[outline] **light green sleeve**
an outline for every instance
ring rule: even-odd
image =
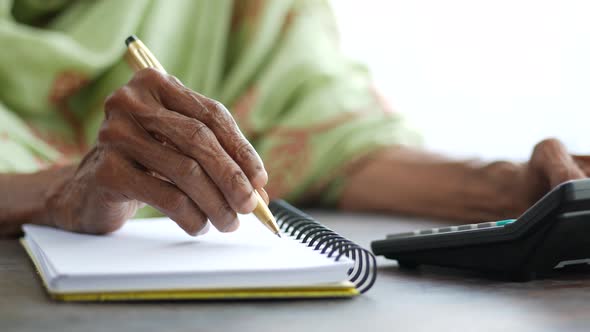
[[[356,162],[381,149],[397,145],[412,145],[420,143],[420,136],[406,122],[400,114],[390,111],[388,107],[376,93],[367,69],[345,57],[339,49],[337,31],[330,9],[324,1],[302,1],[296,1],[284,18],[280,37],[267,53],[256,74],[247,85],[246,91],[232,109],[241,128],[252,141],[264,161],[270,179],[267,190],[272,197],[280,197],[296,202],[308,202],[315,204],[333,205],[337,202],[346,179],[346,172]],[[261,33],[254,36],[251,45],[257,45],[256,38],[269,38]]]
[[[0,173],[19,173],[34,172],[47,165],[57,161],[60,156],[58,152],[41,140],[36,137],[28,126],[12,113],[0,102]]]

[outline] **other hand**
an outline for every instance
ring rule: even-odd
[[[566,181],[587,178],[590,174],[590,156],[584,155],[576,155],[570,154],[564,144],[557,139],[551,138],[542,141],[535,146],[528,162],[522,164],[518,166],[519,170],[513,184],[516,195],[515,204],[511,204],[515,209],[514,213],[520,214],[533,204],[549,191],[558,185]]]

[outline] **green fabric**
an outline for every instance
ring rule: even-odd
[[[396,144],[416,144],[419,139],[398,114],[389,112],[374,93],[367,70],[343,56],[338,49],[338,38],[332,13],[325,1],[311,0],[124,0],[78,1],[0,0],[0,166],[0,172],[30,172],[75,155],[66,147],[76,146],[76,138],[92,145],[103,116],[102,105],[106,96],[129,80],[133,73],[122,59],[125,49],[123,41],[130,34],[137,34],[171,74],[175,75],[189,87],[224,103],[234,115],[240,127],[262,156],[270,176],[268,190],[271,195],[297,201],[312,194],[328,205],[337,200],[345,179],[341,176],[348,165],[380,148]]]

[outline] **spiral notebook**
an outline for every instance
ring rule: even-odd
[[[375,281],[375,258],[371,253],[329,229],[284,201],[273,201],[270,207],[281,229],[282,238],[276,237],[251,215],[240,216],[240,228],[232,233],[220,233],[212,228],[207,234],[196,237],[187,236],[175,223],[166,218],[135,220],[129,221],[119,230],[108,235],[98,236],[74,233],[37,225],[24,225],[25,236],[21,241],[35,265],[48,292],[54,299],[68,301],[219,299],[299,298],[316,297],[352,297],[368,290]]]

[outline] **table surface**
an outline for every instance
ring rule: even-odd
[[[0,331],[208,331],[299,331],[457,331],[461,330],[512,331],[586,331],[590,322],[590,281],[586,281],[587,276],[579,275],[521,283],[488,280],[472,273],[432,268],[421,268],[415,271],[399,270],[395,262],[378,258],[378,281],[368,293],[353,299],[300,300],[294,301],[194,302],[59,303],[48,298],[27,256],[16,240],[2,240],[0,244]],[[355,214],[341,214],[324,211],[310,211],[311,215],[338,232],[368,248],[370,241],[389,233],[441,226],[447,223],[408,218]]]

